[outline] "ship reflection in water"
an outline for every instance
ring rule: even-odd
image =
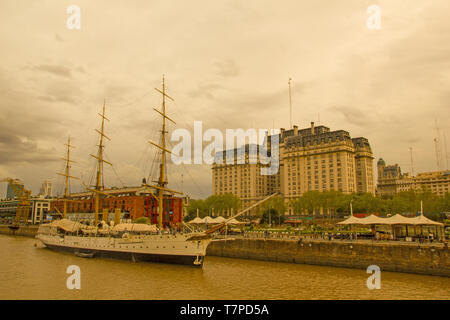
[[[450,278],[387,272],[381,272],[381,290],[369,290],[366,285],[368,274],[363,270],[245,260],[207,256],[203,270],[177,265],[150,263],[133,263],[128,261],[101,259],[86,259],[69,254],[54,252],[45,248],[35,239],[0,235],[0,299],[236,299],[448,299],[450,295]],[[66,272],[68,265],[78,265],[81,271],[81,290],[68,290],[65,282],[69,276]]]

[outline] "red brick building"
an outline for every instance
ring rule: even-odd
[[[117,188],[101,190],[110,196],[101,198],[99,206],[99,212],[106,208],[112,213],[117,207],[123,212],[128,213],[130,219],[135,220],[140,217],[146,216],[150,219],[152,224],[158,224],[158,201],[155,193],[148,188],[144,187],[129,187],[127,188]],[[184,198],[165,195],[164,204],[163,224],[175,227],[180,226],[183,218],[183,204]],[[86,213],[95,211],[95,198],[90,191],[81,193],[75,193],[70,195],[71,202],[67,202],[67,213]],[[58,212],[63,212],[64,202],[62,199],[52,200],[50,211],[54,213]]]

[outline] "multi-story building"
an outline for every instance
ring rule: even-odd
[[[361,193],[366,192],[374,194],[373,171],[373,155],[368,140],[364,138],[351,138],[349,133],[343,130],[333,131],[324,126],[315,126],[311,122],[311,128],[299,130],[296,126],[289,132],[281,131],[282,136],[280,150],[282,167],[281,180],[281,192],[288,201],[297,198],[304,193],[311,190],[324,191],[340,191],[344,193]]]
[[[101,199],[99,206],[99,214],[105,209],[109,212],[114,212],[117,208],[122,212],[125,219],[135,220],[141,217],[148,217],[153,224],[157,224],[159,215],[158,210],[158,204],[154,194],[154,190],[144,186],[139,187],[131,187],[103,189],[102,193],[108,196]],[[92,192],[82,192],[78,193],[73,193],[69,195],[71,201],[67,203],[67,214],[87,214],[79,216],[89,216],[94,220],[95,201],[95,197],[93,197]],[[163,224],[174,226],[181,226],[183,215],[183,205],[187,203],[187,199],[170,195],[165,195],[163,207]],[[62,213],[64,209],[64,199],[59,198],[52,201],[50,211],[52,213]]]
[[[414,190],[418,192],[427,191],[431,192],[437,195],[442,196],[449,192],[450,192],[450,171],[440,171],[419,173],[415,176],[412,176],[407,173],[402,174],[400,166],[398,164],[392,165],[387,165],[381,157],[377,164],[378,176],[377,195],[382,196],[392,196],[400,192]]]
[[[43,182],[41,187],[40,190],[39,195],[47,198],[51,198],[52,196],[53,190],[52,186],[52,182],[47,180]]]
[[[326,191],[337,190],[345,193],[364,192],[375,194],[373,167],[373,155],[368,140],[362,137],[356,138],[351,138],[349,133],[343,130],[333,131],[324,126],[315,126],[312,121],[311,127],[299,130],[297,125],[290,130],[280,129],[279,139],[280,169],[276,175],[270,176],[262,176],[258,174],[261,163],[251,164],[247,162],[240,164],[235,163],[231,164],[213,164],[213,194],[232,193],[241,199],[244,208],[270,194],[276,191],[284,197],[287,204],[309,190]],[[291,208],[287,212],[292,213]]]
[[[445,194],[450,192],[450,171],[436,171],[434,172],[425,172],[417,174],[414,178],[414,184],[416,190],[420,190],[429,191],[439,196],[444,196]]]
[[[8,223],[12,223],[14,221],[16,214],[17,209],[19,202],[19,200],[15,199],[3,199],[1,200],[0,201],[0,224]]]
[[[12,185],[11,187],[11,183],[8,183],[7,188],[6,195],[6,199],[13,199],[21,195],[22,194],[17,194],[17,193],[19,189],[15,188]],[[19,181],[16,185],[23,188],[24,186],[23,182],[21,182]]]
[[[29,222],[33,224],[38,224],[46,220],[46,215],[50,212],[51,202],[52,200],[48,198],[44,198],[43,196],[39,196],[41,197],[36,197],[32,199],[31,200],[31,213],[30,217]]]
[[[51,199],[47,199],[40,197],[33,197],[30,201],[30,207],[29,207],[27,223],[37,224],[46,219],[46,214],[50,211],[50,207]],[[16,197],[16,199],[10,199],[0,200],[0,223],[12,223],[16,218],[17,210],[19,205],[19,201]]]
[[[250,161],[250,145],[245,145],[243,152],[243,163],[239,163],[238,155],[239,149],[233,149],[233,163],[227,163],[226,158],[227,151],[216,153],[215,158],[216,159],[212,167],[213,172],[212,177],[213,181],[212,186],[214,195],[230,193],[238,197],[241,201],[241,207],[246,208],[258,201],[269,195],[279,191],[279,173],[272,175],[265,175],[261,174],[261,169],[268,166],[260,161],[259,156],[257,156],[257,161]],[[216,212],[214,213],[226,216],[231,214],[231,212]],[[259,146],[254,146],[258,154],[259,154]],[[262,144],[268,145],[270,151],[270,142]],[[222,157],[222,164],[217,160]]]

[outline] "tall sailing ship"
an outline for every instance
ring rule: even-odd
[[[212,235],[227,224],[227,222],[248,211],[275,195],[268,197],[250,207],[224,222],[202,232],[195,232],[191,230],[184,232],[168,231],[168,224],[165,216],[170,198],[175,194],[182,193],[167,188],[168,181],[166,174],[166,153],[170,153],[166,145],[166,120],[175,122],[166,115],[166,98],[173,100],[166,92],[165,80],[163,76],[162,90],[155,88],[162,96],[162,110],[153,109],[162,116],[161,145],[151,142],[156,147],[161,150],[161,161],[159,169],[159,177],[155,185],[150,185],[144,182],[142,188],[148,192],[156,208],[152,219],[155,224],[121,223],[119,215],[121,211],[116,209],[114,221],[108,225],[108,212],[104,210],[100,220],[100,212],[101,202],[112,195],[103,189],[103,163],[112,164],[104,159],[104,139],[110,139],[104,134],[105,119],[105,102],[102,109],[100,130],[96,130],[99,135],[99,142],[97,155],[90,155],[97,160],[96,169],[96,185],[92,188],[85,185],[83,186],[95,196],[94,225],[90,226],[79,222],[66,219],[68,203],[75,200],[69,199],[69,179],[74,178],[69,171],[71,162],[70,157],[70,137],[67,145],[67,153],[65,173],[58,173],[65,177],[65,189],[63,201],[64,205],[61,219],[48,224],[42,224],[39,228],[36,238],[51,250],[70,252],[82,257],[100,257],[126,259],[134,261],[145,261],[188,265],[202,267],[207,248],[212,239]],[[184,224],[185,229],[190,227]]]

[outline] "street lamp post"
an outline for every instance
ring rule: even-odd
[[[350,202],[350,210],[351,216],[353,216],[353,212],[352,205],[353,198]]]
[[[271,227],[271,204],[269,207],[269,227]]]

